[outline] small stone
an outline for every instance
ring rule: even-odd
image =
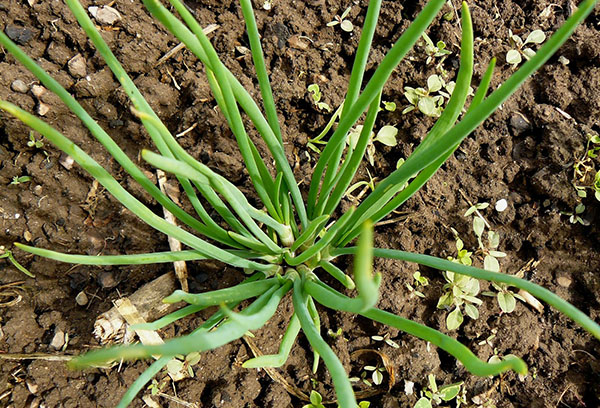
[[[69,72],[73,77],[78,78],[84,78],[87,74],[87,69],[85,60],[81,54],[77,54],[67,62]]]
[[[315,82],[318,82],[325,83],[329,82],[329,79],[325,76],[322,74],[318,74],[316,75],[315,76]]]
[[[102,271],[98,276],[98,283],[103,289],[107,289],[115,287],[118,283],[113,273],[109,271]]]
[[[301,50],[305,50],[308,48],[309,44],[298,36],[299,35],[292,35],[288,40],[289,45],[294,48],[297,49]]]
[[[13,25],[6,26],[5,32],[8,37],[15,42],[21,45],[25,45],[34,37],[34,32],[30,29],[26,27],[21,27]]]
[[[92,6],[87,9],[92,16],[96,19],[98,23],[111,26],[116,22],[121,19],[120,13],[115,9],[109,6],[105,6],[101,7]]]
[[[87,304],[89,301],[87,294],[83,291],[80,291],[76,296],[75,300],[78,305],[83,306],[87,305]]]
[[[572,282],[571,278],[563,275],[557,278],[557,283],[562,287],[567,288],[571,286]]]
[[[24,239],[28,242],[30,242],[32,239],[32,235],[30,231],[29,230],[25,230],[23,236],[24,234]]]
[[[16,92],[23,93],[27,93],[29,89],[29,87],[22,80],[18,79],[14,81],[13,81],[11,85],[11,89]]]
[[[65,334],[62,330],[58,329],[57,329],[53,338],[50,344],[50,347],[55,348],[53,349],[58,350],[62,348],[65,344]]]
[[[528,119],[524,117],[521,113],[518,112],[513,114],[510,118],[510,125],[515,132],[517,133],[521,133],[527,130],[531,127],[531,124]]]
[[[114,120],[109,120],[108,124],[111,129],[113,129],[124,126],[124,121],[119,119],[112,119]]]
[[[405,380],[405,382],[404,391],[406,395],[412,395],[414,392],[414,387],[415,383],[414,382]]]
[[[35,394],[37,393],[39,386],[30,382],[26,382],[27,387],[30,393]]]
[[[70,156],[63,152],[60,157],[59,159],[59,163],[66,169],[70,171],[73,166],[74,162],[74,159]]]
[[[242,55],[246,55],[250,53],[250,49],[249,49],[246,47],[239,45],[241,46],[235,46],[236,51],[240,54]]]
[[[496,202],[495,207],[496,211],[501,212],[505,211],[507,209],[508,205],[507,200],[505,199],[501,199]]]
[[[46,88],[40,85],[33,85],[31,89],[32,93],[37,99],[41,98],[44,93],[46,92]]]
[[[43,190],[42,186],[40,185],[36,185],[33,190],[33,193],[38,196],[40,196]]]
[[[44,102],[39,102],[38,109],[37,108],[38,113],[40,116],[44,116],[49,112],[50,108],[48,105],[43,103]]]

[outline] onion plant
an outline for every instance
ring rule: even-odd
[[[463,2],[460,64],[455,88],[445,109],[422,142],[398,169],[382,180],[360,204],[337,217],[339,205],[363,158],[379,109],[382,90],[391,73],[423,33],[447,0],[430,0],[386,54],[369,80],[364,82],[365,68],[379,15],[381,0],[370,0],[339,120],[314,168],[308,191],[301,191],[286,157],[282,135],[250,0],[240,0],[262,99],[262,109],[221,61],[201,27],[180,0],[169,0],[179,18],[157,0],[142,0],[148,10],[203,63],[212,92],[237,141],[247,170],[263,208],[254,207],[234,184],[186,152],[148,104],[102,38],[78,0],[65,1],[130,98],[132,112],[144,126],[157,151],[142,150],[141,157],[152,166],[176,176],[195,212],[187,213],[159,190],[69,93],[0,31],[0,43],[66,104],[113,157],[158,203],[175,215],[183,227],[175,226],[157,215],[124,188],[114,177],[67,137],[42,120],[5,101],[0,101],[0,108],[27,124],[72,158],[133,213],[153,228],[184,243],[188,250],[114,256],[91,256],[66,254],[16,243],[21,250],[60,261],[92,265],[119,265],[214,259],[251,273],[251,277],[236,286],[198,294],[177,291],[163,300],[168,303],[184,301],[189,305],[140,329],[157,329],[183,317],[212,306],[220,306],[212,317],[190,334],[165,341],[163,345],[141,345],[117,346],[90,352],[70,361],[72,367],[81,368],[113,361],[158,357],[125,394],[119,406],[126,406],[143,387],[173,356],[213,349],[238,339],[250,330],[260,329],[276,311],[283,297],[291,293],[294,309],[277,354],[262,356],[244,362],[245,367],[277,367],[284,364],[297,336],[302,330],[318,358],[322,359],[331,375],[340,407],[347,408],[358,406],[348,375],[320,331],[317,305],[362,316],[393,327],[434,344],[459,360],[472,373],[479,376],[495,375],[510,370],[524,374],[528,370],[521,358],[511,357],[495,363],[484,362],[460,342],[436,330],[377,308],[381,274],[373,272],[373,257],[396,259],[521,288],[565,314],[600,340],[600,326],[576,308],[553,293],[529,281],[452,262],[440,258],[398,250],[373,248],[373,226],[413,196],[466,138],[563,44],[577,26],[593,10],[596,0],[584,0],[561,28],[505,82],[488,96],[495,60],[491,61],[467,107],[467,99],[473,71],[473,29],[468,7]],[[271,157],[262,157],[246,130],[242,115],[244,113],[267,145]],[[366,111],[357,144],[347,147],[346,136]],[[343,256],[353,256],[352,273],[340,269],[333,261]],[[326,283],[328,274],[339,282],[337,290]],[[235,306],[251,299],[240,312],[231,311]],[[274,160],[275,172],[265,164]],[[342,293],[355,290],[353,298]]]

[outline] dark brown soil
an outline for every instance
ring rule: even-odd
[[[600,132],[600,8],[595,11],[555,57],[464,143],[425,188],[403,207],[404,220],[377,228],[376,245],[442,256],[454,255],[453,226],[471,249],[478,247],[467,218],[462,216],[471,201],[493,203],[483,214],[501,235],[502,270],[513,274],[531,261],[540,261],[525,277],[556,292],[598,321],[600,317],[598,201],[584,198],[586,226],[571,223],[561,212],[572,212],[580,201],[572,185],[574,159],[584,154],[586,132]],[[542,315],[520,301],[512,314],[502,314],[494,299],[485,297],[478,320],[467,319],[459,331],[452,334],[486,360],[495,350],[481,341],[496,332],[492,342],[499,355],[512,353],[525,359],[533,373],[521,381],[513,373],[497,378],[475,378],[448,355],[418,339],[356,317],[320,309],[323,334],[342,328],[343,337],[326,337],[353,376],[360,367],[350,353],[363,348],[378,349],[391,358],[397,381],[388,393],[384,382],[381,395],[369,399],[374,407],[412,407],[431,372],[443,384],[465,380],[468,401],[483,394],[482,402],[500,407],[600,407],[599,343],[562,315],[546,308]],[[76,166],[68,170],[59,163],[60,153],[47,143],[41,148],[28,147],[29,129],[3,112],[0,116],[0,244],[10,248],[13,240],[71,253],[118,254],[167,250],[167,239],[141,223],[102,189],[93,192],[93,179]],[[314,107],[307,93],[307,86],[317,81],[328,104],[335,107],[342,101],[360,29],[351,34],[325,25],[349,6],[350,2],[274,0],[271,12],[254,3],[288,154],[299,180],[309,180],[315,157],[306,147],[307,139],[318,134],[330,117]],[[179,139],[188,151],[237,184],[251,198],[253,190],[232,136],[211,95],[200,63],[186,50],[162,65],[154,64],[178,43],[136,2],[116,2],[123,19],[101,33],[157,113],[177,133],[197,123],[196,128]],[[113,301],[172,268],[168,265],[129,267],[86,267],[58,263],[16,251],[16,256],[37,278],[29,279],[0,259],[0,285],[23,280],[20,303],[0,309],[0,351],[6,353],[56,352],[49,344],[58,329],[70,335],[66,354],[82,353],[97,344],[90,333],[96,316],[110,308]],[[58,1],[30,2],[3,0],[0,5],[0,30],[18,32],[23,49],[67,88],[132,158],[151,143],[131,113],[126,97],[66,6]],[[119,367],[70,372],[63,363],[41,360],[0,360],[0,407],[113,407],[134,379],[148,366],[147,362],[126,363]],[[201,407],[279,407],[304,405],[262,371],[243,369],[240,364],[253,354],[245,343],[239,341],[203,355],[193,378],[167,386],[164,392]],[[560,0],[547,18],[539,15],[551,2],[485,0],[471,5],[475,28],[476,84],[492,56],[499,57],[493,89],[514,71],[505,61],[509,29],[523,36],[538,27],[550,35],[566,19],[574,2]],[[60,101],[48,92],[39,98],[10,88],[18,78],[29,88],[38,81],[9,55],[0,52],[0,97],[33,112],[43,103],[50,108],[44,118],[88,152],[143,201],[157,211],[161,210],[115,163]],[[414,111],[402,116],[404,86],[423,86],[436,67],[425,64],[424,52],[412,52],[393,74],[382,99],[398,103],[398,111],[381,113],[377,127],[392,123],[399,128],[399,146],[378,149],[375,168],[362,167],[358,179],[367,179],[366,169],[381,180],[423,138],[433,121]],[[439,271],[420,268],[430,281],[425,299],[411,298],[407,286],[418,266],[378,259],[376,269],[384,274],[379,307],[445,331],[446,312],[435,309],[444,282]],[[234,1],[190,1],[203,25],[220,24],[211,37],[224,62],[254,95],[259,95],[250,56],[236,46],[248,46],[239,6]],[[385,2],[383,6],[367,77],[424,2]],[[315,377],[311,374],[312,354],[301,335],[288,362],[279,372],[293,385],[309,393],[313,381],[327,400],[333,397],[328,375],[322,365]],[[189,263],[192,291],[210,290],[243,279],[239,271],[214,263]],[[456,20],[437,19],[429,32],[432,39],[445,41],[452,52],[443,67],[455,76],[460,32]],[[277,316],[256,335],[255,342],[265,354],[275,351],[292,308],[287,298]],[[84,57],[88,78],[69,74],[68,61],[78,53]],[[191,329],[207,316],[197,316],[163,332],[168,337]],[[349,18],[360,28],[366,9],[364,2],[353,6]],[[372,340],[370,336],[388,334],[400,346],[399,350]],[[78,306],[74,296],[83,289],[93,301],[87,307]],[[493,210],[493,204],[504,197],[510,205],[502,214]],[[11,186],[14,176],[30,175],[30,181]],[[413,395],[404,394],[407,380],[416,383]],[[161,406],[181,406],[162,397]],[[563,66],[557,57],[564,56],[571,62]],[[132,406],[145,406],[140,398]]]

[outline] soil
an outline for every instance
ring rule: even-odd
[[[500,260],[503,272],[525,271],[525,277],[557,293],[598,321],[600,316],[598,200],[578,197],[573,186],[573,163],[584,154],[587,133],[600,133],[600,11],[599,7],[548,63],[461,145],[454,155],[415,197],[403,206],[400,220],[376,228],[376,245],[446,257],[455,255],[454,227],[470,250],[478,247],[468,218],[462,217],[470,202],[493,204],[482,213],[501,237],[499,249],[508,254]],[[523,380],[511,373],[495,378],[474,377],[448,355],[418,339],[364,319],[320,308],[323,334],[352,375],[360,375],[361,364],[378,361],[350,357],[356,349],[375,349],[387,355],[395,371],[395,383],[390,385],[387,373],[377,395],[368,399],[373,407],[413,407],[431,372],[442,385],[464,380],[468,407],[479,401],[485,407],[600,407],[599,343],[568,319],[547,307],[540,313],[520,301],[512,314],[502,313],[495,299],[484,297],[478,320],[466,319],[460,330],[448,333],[466,344],[482,359],[511,353],[524,358],[532,373]],[[40,148],[28,146],[29,129],[2,112],[0,116],[0,245],[10,248],[14,241],[71,253],[119,254],[168,250],[167,239],[136,219],[76,165],[69,169],[60,163],[61,153],[47,142]],[[312,103],[306,86],[318,82],[325,102],[335,108],[342,101],[367,3],[274,0],[269,11],[254,3],[289,160],[305,188],[317,156],[306,148],[307,140],[320,132],[330,117]],[[91,333],[94,319],[120,297],[129,295],[143,284],[171,270],[171,265],[119,267],[72,266],[15,251],[17,259],[37,277],[27,278],[4,260],[0,260],[0,284],[16,283],[20,301],[0,309],[0,349],[2,353],[80,353],[98,346]],[[255,196],[234,140],[210,93],[201,64],[185,49],[163,64],[155,65],[178,42],[136,2],[116,2],[121,20],[102,28],[101,33],[154,109],[175,134],[196,126],[178,140],[193,155],[237,184],[253,200]],[[26,52],[68,89],[133,159],[142,148],[152,148],[149,139],[129,110],[129,101],[63,2],[4,0],[0,5],[0,28],[15,37]],[[113,407],[149,362],[125,363],[109,369],[67,370],[63,361],[2,359],[0,363],[0,407]],[[164,393],[199,407],[299,407],[305,404],[261,370],[243,369],[240,364],[253,354],[242,340],[203,354],[193,377],[165,387]],[[475,31],[475,85],[493,55],[499,58],[492,89],[514,72],[505,59],[509,29],[523,37],[536,28],[553,33],[572,11],[573,1],[481,1],[471,5]],[[38,80],[4,51],[0,55],[0,97],[35,113],[49,107],[44,118],[88,152],[129,190],[158,213],[162,209],[126,175],[59,100],[49,92],[35,96],[30,89]],[[415,111],[402,115],[404,86],[424,86],[436,63],[426,64],[423,49],[418,47],[393,73],[382,97],[399,105],[395,112],[381,112],[376,128],[391,123],[399,128],[397,147],[377,146],[375,165],[363,164],[356,179],[383,178],[424,136],[434,121]],[[376,260],[375,270],[384,273],[379,307],[446,332],[446,311],[435,309],[444,284],[441,272],[396,261]],[[239,5],[233,1],[189,1],[202,25],[220,25],[210,36],[224,62],[255,97],[259,95]],[[384,1],[366,77],[370,76],[393,42],[422,8],[424,1]],[[313,385],[329,400],[334,397],[324,365],[311,374],[312,354],[302,334],[286,365],[278,371],[292,385],[308,393]],[[189,262],[191,291],[204,291],[230,285],[244,278],[241,272],[214,262]],[[442,65],[452,79],[457,72],[460,29],[448,5],[429,29],[431,39],[444,41],[452,53]],[[277,314],[253,339],[263,353],[275,352],[292,308],[287,297]],[[423,299],[413,296],[406,286],[417,269],[430,280]],[[208,316],[199,314],[161,332],[166,337],[187,332]],[[352,33],[325,26],[351,4]],[[571,224],[566,214],[583,202],[586,207],[581,217],[589,225]],[[69,334],[66,348],[50,345],[57,331]],[[370,336],[387,334],[400,348],[372,340]],[[499,199],[506,199],[509,207],[501,213],[492,209]],[[184,406],[166,398],[153,397],[164,407]],[[82,307],[74,299],[83,290],[91,301]],[[14,176],[31,176],[31,180],[14,186]],[[68,65],[75,55],[83,57],[76,70]],[[413,394],[404,392],[412,381],[415,385]],[[481,255],[475,254],[475,265],[482,265]],[[146,406],[139,397],[131,406]],[[341,336],[327,336],[341,328]]]

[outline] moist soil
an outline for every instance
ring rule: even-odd
[[[575,160],[585,155],[586,134],[600,132],[600,8],[596,10],[551,60],[459,147],[428,184],[385,224],[376,228],[376,245],[445,257],[456,255],[453,227],[471,251],[478,247],[466,209],[473,203],[492,203],[482,214],[501,238],[499,249],[508,255],[499,262],[504,273],[524,272],[524,277],[557,293],[596,320],[600,320],[600,261],[597,219],[599,206],[592,194],[579,199],[573,186]],[[412,407],[427,384],[427,374],[434,374],[439,385],[465,381],[466,406],[505,407],[600,407],[600,345],[570,320],[546,306],[541,313],[519,300],[513,313],[502,313],[495,299],[484,296],[477,321],[467,318],[459,330],[447,333],[469,346],[481,359],[512,354],[522,357],[531,369],[526,379],[510,373],[491,379],[472,376],[450,356],[423,341],[359,317],[320,308],[322,333],[353,377],[366,364],[377,364],[377,354],[353,355],[359,349],[377,350],[387,356],[395,374],[395,382],[385,373],[382,385],[356,387],[379,392],[368,399],[373,407]],[[0,116],[0,243],[9,249],[14,241],[61,251],[86,254],[126,254],[168,250],[167,238],[140,222],[77,166],[61,165],[61,153],[47,142],[41,147],[28,146],[29,129],[3,112]],[[289,160],[305,192],[317,155],[307,148],[307,140],[319,133],[331,116],[315,106],[306,90],[312,82],[320,85],[324,102],[335,108],[342,102],[367,3],[274,0],[269,11],[254,3]],[[2,289],[0,348],[1,353],[78,354],[99,346],[92,334],[94,319],[115,301],[173,268],[168,264],[125,267],[94,267],[59,263],[15,250],[16,258],[37,277],[28,278],[4,260],[0,260],[0,284],[17,286]],[[139,2],[116,2],[120,20],[100,27],[102,35],[156,112],[175,134],[196,126],[177,140],[194,156],[235,183],[253,202],[257,201],[233,137],[210,92],[201,63],[184,49],[162,64],[159,59],[178,44]],[[139,160],[140,148],[153,148],[122,90],[63,2],[4,0],[0,5],[0,28],[11,35],[27,53],[69,90],[130,156],[153,176],[152,169]],[[108,369],[68,370],[63,362],[44,359],[2,359],[0,363],[0,405],[14,407],[113,407],[149,362],[129,362]],[[164,378],[163,396],[152,397],[159,407],[299,407],[305,404],[263,370],[243,369],[240,364],[254,354],[242,339],[202,355],[192,377],[173,384]],[[452,53],[436,68],[439,58],[428,64],[422,47],[416,47],[392,74],[382,99],[397,103],[397,111],[380,113],[376,129],[388,123],[399,128],[397,147],[377,146],[374,165],[363,163],[355,181],[384,178],[423,139],[434,120],[415,111],[403,115],[405,86],[424,86],[428,77],[442,68],[454,79],[458,66],[460,29],[453,9],[447,5],[428,32],[433,41],[443,40]],[[499,61],[491,86],[493,90],[515,70],[506,60],[509,30],[524,38],[535,29],[553,33],[573,10],[573,1],[481,1],[471,5],[475,32],[475,85],[493,56]],[[159,213],[163,211],[116,163],[54,94],[36,92],[37,79],[5,52],[0,52],[0,97],[32,112],[44,113],[45,119],[83,148],[143,202]],[[445,321],[448,312],[435,308],[445,282],[439,271],[397,261],[377,260],[374,268],[384,276],[378,307],[446,332]],[[188,3],[203,26],[218,24],[210,37],[223,60],[255,98],[259,95],[241,12],[237,2],[202,0]],[[424,1],[384,1],[366,76],[370,76],[391,45],[423,6]],[[316,374],[311,373],[312,353],[301,333],[287,363],[276,371],[292,386],[307,393],[314,387],[328,400],[334,399],[329,375],[321,363]],[[199,292],[231,285],[243,280],[242,272],[215,262],[188,262],[190,290]],[[274,317],[252,340],[263,353],[274,353],[293,309],[287,297]],[[164,338],[191,331],[209,315],[200,314],[162,330]],[[351,5],[348,17],[356,26],[351,34],[325,25]],[[430,280],[422,300],[407,289],[417,269]],[[582,202],[586,207],[579,223],[570,223],[568,215]],[[69,334],[66,346],[51,342],[59,332]],[[387,335],[399,348],[371,339],[375,335]],[[83,290],[90,302],[81,307],[74,298]],[[507,199],[508,208],[500,213],[493,208],[500,199]],[[29,176],[32,180],[11,185],[15,176]],[[482,253],[474,252],[474,265],[482,266]],[[83,2],[83,6],[113,4],[107,1]],[[139,397],[131,406],[146,406]],[[265,146],[257,140],[259,151],[265,154]],[[344,199],[343,210],[352,204]],[[78,54],[78,63],[68,63]]]

